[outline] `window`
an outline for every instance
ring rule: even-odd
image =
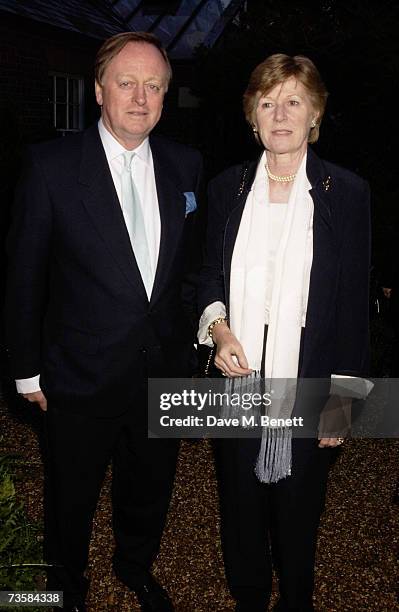
[[[83,79],[78,76],[54,73],[49,76],[49,99],[50,110],[52,114],[52,124],[57,131],[66,132],[73,132],[80,131],[83,127]]]

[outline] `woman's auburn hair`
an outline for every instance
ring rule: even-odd
[[[299,81],[308,91],[314,109],[318,114],[315,127],[310,130],[308,141],[312,144],[318,140],[320,124],[325,110],[328,94],[327,90],[315,65],[308,57],[300,55],[292,56],[284,54],[273,54],[267,58],[254,69],[250,77],[248,85],[243,97],[243,107],[246,120],[252,127],[254,123],[254,117],[257,104],[260,97],[270,92],[276,85],[280,84],[293,77]]]
[[[115,35],[106,40],[97,52],[94,69],[96,82],[101,85],[105,70],[108,65],[115,56],[130,42],[136,42],[149,44],[157,48],[161,54],[167,66],[167,87],[172,77],[172,70],[170,62],[166,52],[162,45],[161,41],[153,34],[145,32],[126,32]]]

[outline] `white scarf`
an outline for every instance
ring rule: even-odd
[[[261,373],[265,378],[297,378],[301,330],[305,324],[313,250],[313,200],[308,192],[311,187],[306,175],[306,158],[305,154],[290,193],[282,234],[276,255],[274,281],[271,300],[265,363],[265,372]],[[260,372],[263,347],[263,331],[265,324],[266,302],[266,282],[269,244],[268,237],[270,230],[269,183],[265,167],[266,153],[264,153],[259,162],[254,182],[245,205],[232,257],[230,291],[230,328],[242,345],[251,369]]]
[[[232,259],[230,291],[230,328],[241,344],[248,361],[248,367],[255,371],[255,376],[274,380],[281,385],[281,379],[296,379],[298,374],[301,329],[305,325],[313,251],[313,201],[309,193],[311,186],[306,175],[306,154],[302,161],[291,190],[281,237],[276,255],[274,277],[270,307],[264,372],[260,372],[263,349],[263,332],[266,321],[266,282],[267,274],[270,224],[269,183],[265,167],[266,153],[264,153],[259,162],[254,182],[246,202],[236,240]],[[291,430],[272,432],[264,428],[256,472],[262,482],[274,482],[290,474],[291,464]],[[281,409],[285,408],[285,417],[290,417],[295,397],[291,388],[282,393],[283,401],[273,401],[270,416],[282,416]]]

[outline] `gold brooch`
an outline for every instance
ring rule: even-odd
[[[323,182],[323,186],[325,191],[327,192],[330,189],[331,185],[331,176],[328,176]]]

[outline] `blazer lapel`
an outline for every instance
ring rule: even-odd
[[[312,186],[310,193],[314,201],[315,211],[320,218],[321,222],[325,224],[326,228],[331,229],[331,218],[332,220],[331,207],[332,203],[330,197],[333,186],[331,176],[329,176],[324,164],[320,158],[308,146],[307,159],[307,165],[306,170],[309,181]]]
[[[98,131],[97,124],[88,129],[83,136],[82,156],[79,181],[83,189],[83,203],[110,254],[122,271],[128,281],[143,298],[148,299],[134,255],[121,208]]]
[[[223,250],[223,267],[225,291],[225,299],[227,312],[228,314],[230,309],[229,298],[229,293],[231,270],[231,266],[233,251],[248,194],[251,190],[259,159],[246,165],[247,171],[245,178],[243,175],[245,165],[242,166],[241,172],[236,187],[235,199],[233,201],[233,206],[226,223],[224,235]]]
[[[160,244],[158,260],[153,289],[150,301],[151,304],[156,301],[167,281],[167,279],[175,254],[181,232],[185,221],[185,198],[183,193],[179,189],[179,185],[178,181],[173,179],[174,172],[170,162],[165,156],[157,141],[150,138],[150,143],[153,159],[158,201],[160,214],[161,228]],[[174,163],[178,163],[177,159]]]
[[[332,212],[334,187],[332,178],[328,174],[325,165],[310,148],[308,148],[307,169],[307,174],[312,187],[310,192],[314,205],[313,230],[313,260],[310,279],[309,293],[301,370],[302,375],[306,374],[307,364],[317,347],[318,338],[323,327],[323,321],[327,321],[331,308],[336,280],[337,250],[334,236],[332,218]]]

